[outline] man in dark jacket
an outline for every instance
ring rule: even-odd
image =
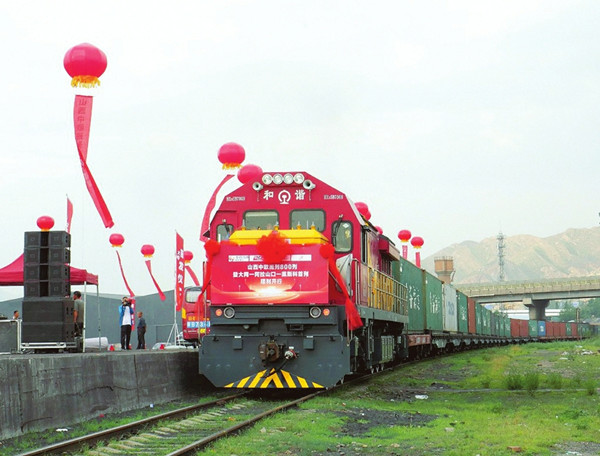
[[[137,315],[138,317],[137,334],[138,342],[137,349],[144,349],[146,348],[145,343],[145,335],[147,327],[145,320],[145,318],[143,318],[143,312],[139,311]]]

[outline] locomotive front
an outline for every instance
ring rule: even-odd
[[[211,281],[206,293],[210,304],[211,333],[203,338],[199,357],[200,371],[214,386],[230,388],[325,388],[336,384],[351,372],[350,359],[351,344],[347,341],[344,293],[346,285],[337,272],[333,255],[334,248],[325,234],[334,229],[332,222],[339,223],[338,210],[327,227],[327,215],[320,202],[324,196],[316,194],[314,181],[299,178],[285,179],[281,176],[280,187],[268,187],[274,182],[248,183],[226,197],[214,216],[207,245],[207,270]],[[325,196],[338,195],[323,184]],[[343,201],[343,195],[334,198]]]

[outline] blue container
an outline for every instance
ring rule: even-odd
[[[538,336],[541,337],[545,337],[546,335],[546,321],[544,320],[538,320],[537,322],[538,332]]]

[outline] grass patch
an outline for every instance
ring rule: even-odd
[[[300,406],[299,410],[282,413],[261,423],[238,438],[217,442],[206,454],[221,455],[295,455],[308,456],[333,454],[406,455],[510,455],[515,453],[507,447],[520,447],[523,455],[542,455],[563,454],[573,449],[580,453],[597,454],[600,447],[596,433],[600,426],[600,398],[596,393],[600,354],[582,354],[589,346],[587,342],[509,346],[470,352],[428,361],[381,376],[358,388],[347,388]],[[521,385],[510,390],[505,384],[509,378]],[[564,350],[572,350],[573,357],[563,356]],[[428,396],[424,401],[416,397]]]

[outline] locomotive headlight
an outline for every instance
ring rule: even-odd
[[[330,315],[330,309],[326,308],[324,309],[323,310],[323,315],[326,317]]]
[[[221,317],[223,314],[223,310],[221,309],[217,309],[215,310],[215,314],[217,317]]]
[[[273,177],[273,183],[280,185],[283,181],[283,176],[280,174],[275,174]]]
[[[225,307],[224,311],[223,312],[225,317],[229,319],[233,318],[235,315],[235,309],[232,307]]]
[[[305,178],[303,174],[302,173],[298,173],[293,176],[293,179],[296,184],[302,184]]]
[[[311,307],[309,311],[310,316],[313,318],[318,318],[321,316],[322,312],[321,308],[319,307]]]
[[[294,180],[294,178],[291,173],[286,173],[283,177],[284,183],[289,185],[290,183],[291,185]]]
[[[263,184],[268,185],[270,185],[273,181],[273,177],[269,174],[265,174],[262,176],[262,180]]]

